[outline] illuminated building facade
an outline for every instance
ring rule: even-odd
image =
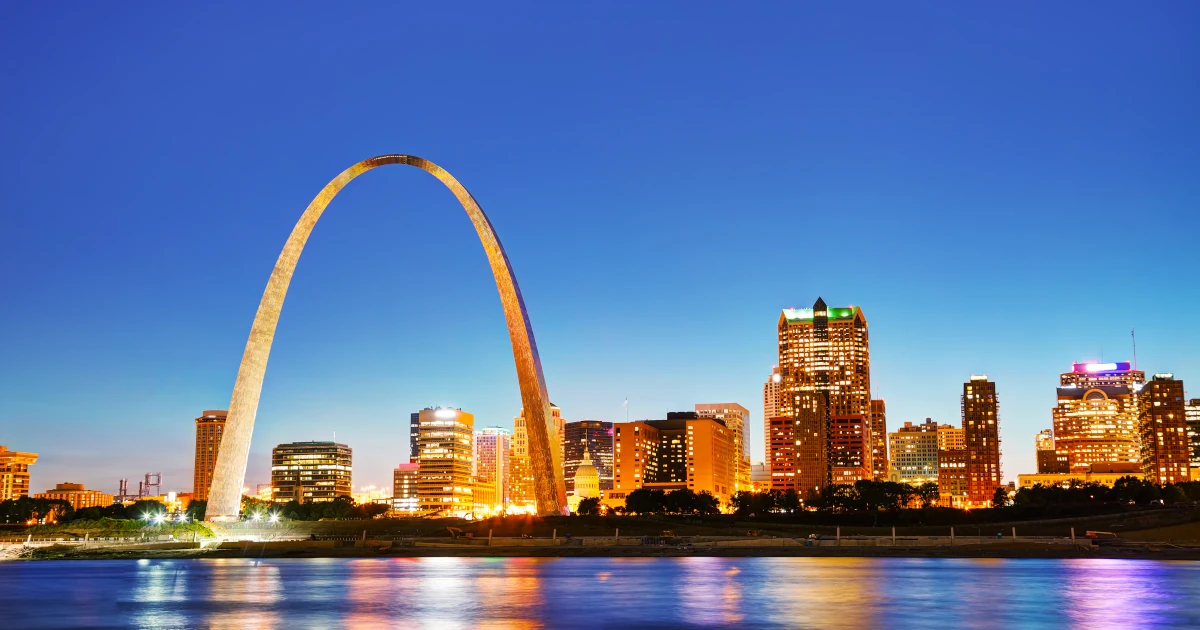
[[[859,307],[831,308],[819,297],[811,309],[783,309],[778,322],[779,367],[781,378],[778,416],[792,418],[797,424],[796,490],[803,494],[832,482],[844,483],[873,478],[875,466],[872,457],[872,439],[868,333],[866,318]]]
[[[1067,456],[1057,450],[1052,430],[1046,429],[1038,433],[1035,437],[1035,449],[1037,461],[1037,469],[1039,474],[1058,474],[1071,472]]]
[[[409,463],[419,463],[419,444],[420,422],[420,412],[414,412],[410,414],[409,435],[410,454],[409,459]]]
[[[938,450],[962,450],[966,448],[964,429],[948,424],[937,424],[937,430]],[[925,422],[930,423],[933,419],[927,418]]]
[[[474,438],[474,416],[459,409],[443,408],[429,408],[419,412],[420,431],[418,446],[420,456],[417,485],[419,509],[422,514],[462,516],[473,512],[475,506],[473,497],[475,480],[473,474]]]
[[[773,417],[768,419],[768,458],[766,467],[770,478],[770,489],[784,491],[797,488],[796,479],[796,465],[797,459],[796,452],[797,444],[795,419],[788,417]]]
[[[1186,415],[1183,382],[1174,378],[1172,374],[1156,374],[1138,391],[1138,426],[1140,443],[1142,471],[1146,479],[1158,484],[1181,483],[1189,481],[1190,448],[1187,433]]]
[[[1111,363],[1075,363],[1071,372],[1061,374],[1057,404],[1053,411],[1055,446],[1059,454],[1066,457],[1069,470],[1073,473],[1088,470],[1092,464],[1125,463],[1141,463],[1137,423],[1136,391],[1145,381],[1144,372],[1131,369],[1129,362]]]
[[[641,487],[658,488],[668,492],[677,489],[688,488],[698,493],[706,490],[716,497],[723,508],[735,490],[736,464],[733,433],[722,420],[700,417],[694,412],[671,412],[666,420],[647,420],[614,424],[614,489],[605,496],[615,501],[623,502],[628,493]]]
[[[393,512],[403,515],[416,515],[419,511],[419,501],[417,488],[419,471],[419,463],[402,463],[395,468],[393,474],[393,485],[392,508]]]
[[[939,501],[942,506],[949,507],[961,507],[967,505],[968,490],[967,467],[967,452],[964,447],[957,449],[939,449],[938,454],[938,471]]]
[[[1106,486],[1112,487],[1116,481],[1124,477],[1133,477],[1141,481],[1145,478],[1142,473],[1125,470],[1115,471],[1093,472],[1086,469],[1064,473],[1018,474],[1017,488],[1031,488],[1037,485],[1050,486],[1056,485],[1065,486],[1072,482],[1081,483],[1095,483]]]
[[[752,480],[752,492],[763,492],[771,490],[771,476],[769,468],[766,463],[752,464],[751,470]]]
[[[64,501],[70,504],[76,510],[92,507],[108,507],[114,503],[113,495],[94,490],[86,490],[83,484],[71,483],[58,483],[54,489],[42,493],[33,495],[33,498]]]
[[[778,366],[773,366],[772,373],[764,383],[763,392],[763,461],[769,463],[771,459],[771,419],[780,417],[779,410],[782,377]]]
[[[873,476],[875,480],[887,480],[890,461],[887,444],[888,440],[886,417],[886,405],[883,399],[871,399],[870,404],[870,418]]]
[[[195,418],[196,429],[193,492],[194,500],[207,500],[212,481],[212,477],[227,417],[227,410],[205,410],[200,417]]]
[[[511,503],[519,508],[531,510],[536,509],[536,500],[534,472],[531,460],[529,436],[524,415],[524,408],[522,408],[520,414],[514,418],[513,445],[511,460],[510,488],[509,493]],[[550,403],[551,421],[555,431],[549,437],[558,443],[560,452],[564,436],[565,424],[560,408]]]
[[[749,411],[738,403],[714,403],[712,404],[698,404],[694,406],[696,413],[703,418],[713,418],[723,420],[727,428],[732,431],[734,438],[734,451],[736,462],[735,489],[740,490],[749,490],[752,485],[750,465],[751,461],[750,448]]]
[[[330,441],[310,441],[281,444],[272,449],[272,493],[274,502],[286,502],[294,500],[301,503],[320,502],[329,502],[340,496],[352,496],[352,449],[347,445]]]
[[[1185,415],[1187,427],[1187,433],[1189,442],[1191,475],[1194,481],[1200,476],[1200,432],[1200,398],[1192,398],[1185,405]]]
[[[38,460],[38,453],[11,451],[6,446],[0,445],[0,501],[19,498],[30,495],[30,475],[29,466],[33,465]]]
[[[568,495],[575,495],[574,479],[578,466],[582,464],[586,450],[599,477],[600,490],[611,490],[613,483],[614,430],[612,422],[593,420],[582,420],[564,423],[563,453],[564,473]]]
[[[891,458],[889,480],[916,486],[931,482],[937,483],[939,476],[938,458],[939,454],[938,425],[930,420],[917,426],[909,421],[888,435]]]
[[[967,460],[968,502],[973,505],[985,505],[990,503],[994,495],[995,489],[1003,485],[1001,481],[999,426],[999,406],[995,383],[988,380],[987,375],[972,375],[969,381],[964,384],[961,405]]]
[[[477,480],[474,499],[476,506],[486,506],[488,511],[499,511],[510,502],[507,493],[510,486],[510,457],[512,437],[508,430],[498,427],[487,427],[475,433],[474,440],[474,467]],[[486,496],[479,496],[480,488],[486,488]]]

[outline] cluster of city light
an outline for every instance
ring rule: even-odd
[[[271,524],[276,524],[280,519],[279,513],[271,512],[267,516],[267,522]],[[253,512],[250,516],[250,520],[256,523],[261,521],[263,517],[263,512]]]
[[[188,522],[188,517],[186,513],[181,513],[172,517],[163,512],[153,513],[146,512],[141,515],[140,519],[156,525],[161,525],[171,521],[182,523]]]

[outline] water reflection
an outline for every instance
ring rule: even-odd
[[[1123,560],[823,559],[811,558],[476,559],[430,558],[420,559],[87,561],[0,563],[0,626],[25,628],[118,627],[173,628],[397,627],[402,628],[664,627],[849,628],[944,626],[970,628],[1200,628],[1200,564]]]

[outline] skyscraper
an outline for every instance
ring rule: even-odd
[[[735,490],[744,490],[749,491],[752,487],[749,425],[750,421],[748,410],[739,404],[735,403],[713,403],[709,404],[696,404],[694,408],[699,417],[712,418],[723,420],[727,428],[731,430],[734,438],[734,452],[736,460]]]
[[[890,471],[890,480],[913,485],[919,485],[930,482],[937,483],[939,477],[938,456],[939,430],[938,424],[927,420],[925,424],[915,425],[906,421],[903,426],[888,435],[891,456]]]
[[[768,449],[766,465],[767,471],[770,477],[770,489],[784,491],[790,489],[797,490],[796,474],[797,452],[796,421],[789,417],[773,417],[769,419],[768,432]]]
[[[419,411],[420,430],[418,447],[420,456],[417,485],[419,509],[424,514],[463,516],[474,511],[473,453],[474,449],[473,428],[474,416],[459,409],[438,408]]]
[[[1052,429],[1046,429],[1038,433],[1035,437],[1035,446],[1037,461],[1037,470],[1039,474],[1068,473],[1070,470],[1066,455],[1060,455],[1056,447]]]
[[[889,460],[885,401],[881,399],[871,399],[870,404],[870,417],[873,475],[875,480],[885,480],[888,476]]]
[[[763,385],[763,462],[769,463],[771,459],[771,419],[779,416],[779,406],[782,377],[778,366],[773,366],[771,374]]]
[[[500,427],[486,427],[474,434],[474,467],[477,480],[475,487],[477,492],[481,486],[485,486],[490,490],[489,494],[492,500],[487,506],[498,511],[508,504],[508,490],[510,486],[510,467],[511,435],[508,430]],[[480,505],[480,497],[475,497],[476,504]]]
[[[992,499],[996,489],[1002,485],[1001,481],[998,400],[995,383],[988,380],[987,375],[972,375],[969,381],[964,384],[961,404],[964,436],[966,444],[966,468],[968,487],[968,501],[975,505],[988,504]]]
[[[779,368],[782,379],[779,406],[780,416],[793,418],[796,424],[797,445],[796,484],[801,494],[834,481],[844,483],[873,478],[869,361],[867,322],[859,307],[829,308],[819,297],[811,309],[784,309],[778,321]]]
[[[1131,369],[1129,362],[1112,363],[1075,363],[1071,372],[1061,374],[1057,405],[1053,411],[1055,445],[1059,455],[1065,455],[1070,472],[1087,474],[1093,464],[1137,464],[1141,461],[1137,424],[1136,391],[1144,382],[1144,372]]]
[[[511,460],[512,473],[510,475],[510,500],[519,510],[534,509],[536,504],[534,492],[532,466],[529,457],[528,435],[524,415],[523,407],[519,415],[514,418],[513,444]],[[565,422],[561,410],[558,406],[551,404],[552,419],[556,428],[556,435],[549,436],[552,440],[557,439],[561,447],[564,435]]]
[[[193,500],[207,501],[211,485],[213,472],[215,465],[228,412],[224,410],[205,410],[200,417],[195,418],[196,430],[193,489]]]
[[[1138,424],[1142,470],[1146,480],[1161,484],[1185,482],[1189,480],[1189,467],[1190,453],[1187,430],[1183,382],[1174,378],[1172,374],[1156,374],[1138,391]]]
[[[30,475],[29,466],[37,462],[38,454],[30,452],[9,451],[7,446],[0,445],[0,501],[19,498],[30,495]]]
[[[280,444],[272,450],[272,495],[275,502],[287,502],[293,500],[303,503],[332,501],[339,496],[350,496],[352,491],[352,449],[345,444],[328,441],[311,441]]]
[[[613,423],[599,420],[581,420],[565,423],[563,445],[564,478],[566,482],[566,490],[569,495],[575,494],[574,480],[577,467],[583,463],[585,449],[597,473],[601,490],[611,490],[613,481],[613,466],[614,438]]]

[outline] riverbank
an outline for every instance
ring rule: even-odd
[[[372,546],[318,547],[276,547],[260,545],[215,546],[204,548],[146,549],[84,548],[61,545],[28,550],[15,559],[32,560],[247,558],[424,558],[428,557],[473,558],[558,558],[587,557],[640,558],[674,557],[795,557],[838,558],[1131,558],[1165,560],[1200,560],[1200,547],[1184,547],[1158,544],[1089,546],[1049,546],[1032,543],[1015,542],[1006,544],[964,545],[953,547],[869,547],[745,546],[731,547],[709,546],[550,546],[540,547],[518,546],[457,546],[381,548]]]

